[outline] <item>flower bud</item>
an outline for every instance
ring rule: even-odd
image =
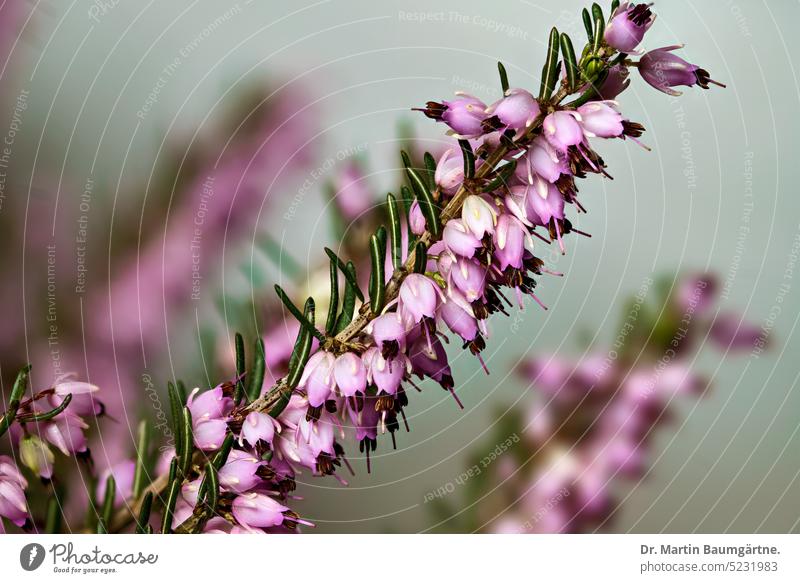
[[[416,198],[411,205],[409,212],[409,225],[412,233],[418,236],[422,235],[425,231],[426,227],[426,221],[417,201]]]
[[[54,456],[52,452],[45,442],[35,435],[26,435],[20,440],[19,447],[20,458],[23,464],[36,474],[45,479],[51,479],[53,472]]]
[[[464,181],[464,169],[462,157],[455,154],[456,150],[451,148],[444,152],[437,164],[434,175],[434,180],[436,184],[446,196],[453,196]]]

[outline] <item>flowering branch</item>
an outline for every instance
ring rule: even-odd
[[[168,386],[176,447],[151,485],[143,488],[148,442],[142,434],[137,461],[106,477],[97,531],[121,530],[135,520],[137,532],[151,532],[153,503],[161,513],[160,532],[213,532],[292,531],[305,522],[282,503],[291,499],[299,466],[346,483],[337,473],[343,464],[353,472],[334,433],[351,425],[370,472],[370,452],[376,450],[378,433],[390,432],[393,444],[407,405],[406,387],[418,388],[411,376],[436,381],[461,406],[443,342],[449,342],[446,328],[482,363],[488,316],[514,306],[503,293],[511,291],[522,309],[525,295],[542,305],[534,290],[539,276],[552,273],[536,255],[538,245],[556,241],[564,254],[563,236],[577,231],[563,213],[568,203],[585,212],[578,199],[577,180],[592,174],[609,175],[589,140],[619,138],[637,142],[645,128],[622,117],[613,99],[627,88],[630,59],[654,20],[649,5],[613,4],[608,25],[599,4],[583,12],[588,39],[578,59],[570,37],[552,28],[537,98],[524,88],[510,88],[505,67],[498,65],[504,97],[490,106],[464,93],[451,101],[429,102],[417,111],[448,126],[457,142],[437,160],[426,152],[421,165],[402,153],[408,186],[402,187],[399,199],[390,193],[385,200],[389,226],[379,226],[369,239],[370,280],[368,301],[361,290],[355,264],[326,249],[330,262],[330,305],[324,327],[316,325],[316,301],[309,296],[301,310],[278,285],[278,297],[298,323],[298,333],[288,364],[288,374],[271,386],[263,387],[266,353],[262,341],[256,341],[251,368],[247,371],[243,339],[236,335],[236,378],[201,394],[197,388],[187,395],[180,384]],[[645,54],[635,65],[644,80],[663,92],[675,94],[674,85],[709,87],[709,73],[674,56],[670,47]],[[118,494],[134,499],[130,509],[112,513]],[[339,273],[345,277],[340,291]]]

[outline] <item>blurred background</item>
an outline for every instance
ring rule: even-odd
[[[442,128],[409,109],[465,90],[490,103],[501,96],[495,62],[504,61],[513,86],[536,87],[551,25],[580,39],[582,2],[509,2],[331,1],[282,3],[262,1],[4,0],[0,5],[0,270],[0,370],[4,393],[20,365],[34,362],[33,384],[44,386],[69,370],[100,385],[114,419],[92,451],[100,466],[132,453],[136,418],[159,413],[167,380],[181,378],[192,386],[212,386],[231,373],[233,331],[265,335],[272,376],[281,374],[280,346],[295,333],[273,300],[272,283],[280,283],[299,295],[326,287],[322,246],[339,247],[343,231],[351,238],[349,257],[358,256],[358,218],[399,183],[399,147],[441,152],[445,144]],[[659,94],[637,78],[620,99],[624,115],[645,125],[650,153],[629,142],[607,143],[601,150],[614,180],[586,180],[582,195],[589,212],[576,223],[593,238],[571,237],[567,254],[544,256],[549,267],[566,275],[545,280],[537,292],[550,310],[528,309],[511,319],[495,318],[485,357],[491,376],[459,350],[450,351],[464,412],[435,387],[413,395],[408,412],[412,433],[399,435],[397,451],[380,446],[368,475],[358,451],[348,451],[358,470],[346,488],[329,478],[298,477],[299,512],[322,532],[562,531],[663,532],[800,532],[800,458],[798,369],[800,292],[794,277],[800,246],[800,204],[794,194],[800,170],[793,158],[800,145],[796,60],[800,43],[794,29],[800,12],[797,2],[672,0],[656,3],[657,22],[644,41],[648,49],[685,42],[685,57],[709,70],[727,90],[689,90],[678,100]],[[692,274],[713,274],[715,303],[703,317],[713,323],[722,314],[738,314],[730,338],[709,348],[711,323],[682,363],[703,386],[666,399],[670,415],[653,420],[639,467],[603,479],[603,510],[583,521],[587,506],[564,504],[558,481],[531,503],[524,498],[553,472],[532,433],[543,430],[535,399],[544,393],[529,364],[549,354],[574,365],[613,352],[633,296],[660,314]],[[349,188],[361,206],[349,216],[335,200]],[[744,319],[763,342],[740,343]],[[554,508],[565,517],[547,528]],[[593,465],[577,455],[570,463]]]

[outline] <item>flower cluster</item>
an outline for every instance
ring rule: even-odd
[[[492,507],[490,502],[478,505],[478,522],[495,532],[587,532],[608,524],[618,503],[614,497],[615,481],[621,477],[640,479],[646,474],[652,439],[657,429],[674,417],[674,404],[687,397],[703,397],[709,389],[708,381],[689,367],[705,336],[724,351],[753,349],[763,344],[763,332],[734,314],[714,314],[717,281],[710,275],[681,277],[673,287],[672,278],[664,279],[655,286],[660,297],[651,303],[645,297],[653,282],[649,281],[630,303],[612,346],[606,351],[594,350],[576,361],[556,355],[541,355],[527,359],[519,368],[520,377],[534,389],[531,400],[498,422],[500,436],[516,432],[524,436],[515,454],[487,471],[493,481],[484,491],[497,490],[497,496],[514,503],[510,509]]]

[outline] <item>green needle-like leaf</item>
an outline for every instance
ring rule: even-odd
[[[65,410],[72,400],[72,394],[67,394],[59,405],[53,409],[43,413],[18,416],[18,421],[22,423],[39,422],[48,421],[54,418]]]
[[[253,363],[251,372],[248,376],[248,388],[247,390],[248,398],[251,402],[257,399],[260,395],[264,379],[266,366],[265,359],[265,348],[263,339],[257,338],[255,342]]]
[[[605,25],[605,21],[602,9],[596,2],[592,6],[592,15],[594,20],[593,39],[593,52],[597,52],[600,48],[604,39]]]
[[[570,38],[566,33],[562,33],[560,37],[560,42],[561,50],[564,60],[568,85],[568,86],[571,91],[577,88],[577,83],[579,74],[579,70],[572,42]]]
[[[175,444],[176,456],[180,456],[183,450],[182,433],[181,429],[182,425],[181,418],[182,414],[181,411],[185,402],[180,397],[178,391],[172,382],[168,382],[168,393],[170,404],[170,408],[172,424],[172,428]]]
[[[206,484],[204,500],[207,505],[210,509],[215,510],[218,503],[220,486],[217,471],[217,469],[212,462],[208,462],[205,467],[205,473],[204,480]]]
[[[385,236],[382,238],[378,231],[371,236],[370,243],[371,272],[370,277],[370,308],[374,314],[379,314],[384,305],[385,299],[385,276],[384,265],[386,249],[385,240]]]
[[[351,282],[355,280],[355,267],[352,262],[348,262],[344,272],[348,275],[345,287],[341,313],[337,321],[335,331],[336,335],[346,328],[352,320],[355,311],[356,297],[355,288]]]
[[[148,492],[143,498],[140,510],[136,522],[135,534],[147,534],[148,529],[153,498],[153,492]]]
[[[582,18],[584,26],[586,30],[588,41],[590,45],[593,45],[594,39],[594,28],[591,16],[588,9],[584,8],[582,12]]]
[[[315,337],[321,342],[325,340],[325,336],[320,331],[315,328],[314,324],[307,319],[293,303],[288,296],[280,286],[276,284],[275,287],[276,292],[281,300],[290,312],[311,335]]]
[[[287,384],[291,389],[295,389],[300,380],[306,363],[310,354],[313,338],[306,327],[301,326],[289,362],[289,371],[287,377]],[[313,298],[308,297],[304,309],[304,315],[305,319],[313,324],[315,311],[315,304]]]
[[[29,374],[32,366],[28,364],[20,370],[17,376],[11,392],[8,407],[2,418],[0,418],[0,437],[6,432],[14,421],[21,401],[27,389]]]
[[[116,484],[113,475],[109,475],[106,481],[105,490],[105,494],[101,512],[101,516],[97,526],[97,534],[104,534],[108,533],[108,526],[110,523],[113,510],[116,493]]]
[[[164,510],[162,518],[161,531],[164,534],[168,534],[172,532],[173,516],[177,499],[181,486],[181,482],[177,477],[169,483],[167,497],[164,507]]]
[[[399,211],[396,199],[390,192],[387,196],[387,211],[389,216],[389,220],[392,248],[393,269],[398,269],[402,263],[402,229]]]
[[[132,491],[133,497],[138,498],[144,488],[148,475],[147,463],[149,458],[148,452],[150,435],[148,421],[145,419],[140,422],[138,429],[138,439],[136,457],[136,463]]]
[[[554,90],[558,76],[559,38],[559,34],[557,29],[553,27],[550,34],[546,61],[543,70],[539,99],[543,101],[549,100]]]
[[[192,417],[191,412],[188,407],[184,407],[182,411],[182,419],[181,438],[184,445],[179,460],[179,469],[182,477],[186,478],[191,468],[192,457],[194,449],[193,442],[193,438]]]
[[[509,89],[509,84],[507,72],[502,62],[497,62],[498,70],[500,78],[502,91],[504,95]]]
[[[411,167],[411,160],[406,152],[401,152],[407,175],[422,212],[426,219],[426,226],[433,236],[438,237],[440,229],[437,207],[430,190],[414,168]]]
[[[288,277],[293,281],[299,280],[302,276],[304,272],[296,260],[284,251],[281,245],[267,234],[264,234],[259,237],[258,245],[265,255]]]
[[[54,491],[48,500],[45,522],[45,533],[50,534],[60,533],[62,520],[61,505],[60,497]]]
[[[347,269],[347,265],[329,248],[325,247],[324,249],[326,253],[331,260],[335,261],[347,280],[354,288],[354,292],[360,301],[364,302],[364,297],[359,287],[355,269],[351,272]]]
[[[461,149],[464,163],[464,176],[467,178],[473,178],[475,173],[475,157],[471,146],[468,140],[459,140],[459,144]]]
[[[615,11],[616,11],[620,4],[619,0],[613,0],[611,4],[610,13],[611,16],[613,16]]]
[[[330,335],[334,334],[337,319],[339,299],[339,286],[338,277],[339,269],[337,264],[334,260],[330,260],[330,296],[328,312],[325,329],[327,334]]]
[[[436,186],[435,179],[435,173],[437,164],[433,156],[430,152],[425,152],[423,159],[425,167],[428,180],[428,186],[431,191],[435,190]]]
[[[427,263],[427,245],[423,242],[418,242],[416,246],[415,251],[414,272],[421,274],[425,272]]]
[[[245,390],[244,389],[243,378],[246,372],[246,364],[244,344],[244,340],[241,334],[237,332],[235,335],[235,354],[236,376],[237,376],[234,394],[234,400],[236,404],[240,403],[244,395]]]

